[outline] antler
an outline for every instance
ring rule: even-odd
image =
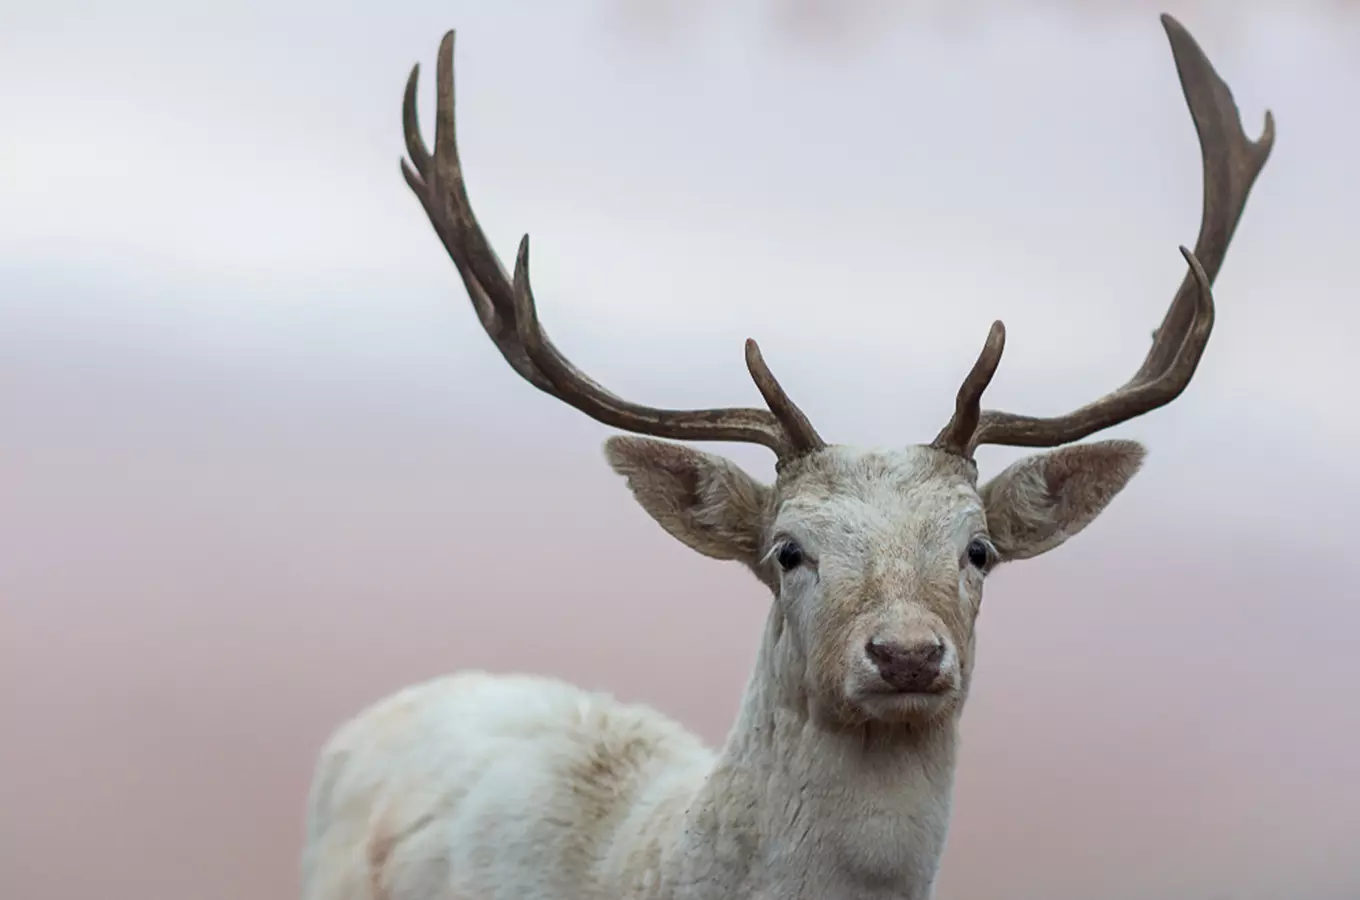
[[[446,33],[438,50],[435,148],[432,156],[421,137],[415,106],[419,64],[410,71],[403,103],[403,123],[409,162],[402,160],[402,171],[463,280],[482,326],[510,366],[529,383],[607,425],[640,434],[683,440],[745,442],[767,446],[784,459],[826,446],[806,417],[790,399],[766,365],[755,342],[748,339],[744,353],[749,371],[769,409],[741,408],[674,410],[638,405],[614,395],[572,364],[553,344],[540,325],[529,279],[529,242],[526,234],[519,245],[513,280],[506,273],[469,204],[456,142],[453,71],[454,31]]]
[[[1275,135],[1273,115],[1267,110],[1262,135],[1255,142],[1246,137],[1233,96],[1190,33],[1173,17],[1163,14],[1161,20],[1169,38],[1182,87],[1201,145],[1204,180],[1202,218],[1194,253],[1180,247],[1190,269],[1176,293],[1142,365],[1128,383],[1101,398],[1065,415],[1046,419],[980,408],[980,399],[999,362],[1004,344],[1004,328],[995,322],[983,352],[959,390],[954,416],[932,445],[967,457],[980,444],[1049,447],[1070,443],[1163,406],[1181,394],[1193,376],[1213,327],[1214,307],[1211,289],[1254,183],[1271,151]]]

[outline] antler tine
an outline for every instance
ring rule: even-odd
[[[490,270],[487,285],[508,285],[508,278],[498,257],[491,250],[467,201],[456,139],[453,108],[452,56],[455,32],[449,30],[441,41],[437,63],[436,155],[432,158],[421,135],[416,103],[420,64],[413,65],[405,88],[402,110],[404,137],[410,161],[401,160],[402,175],[424,209],[434,229],[460,274],[481,324],[501,354],[517,373],[541,390],[552,394],[552,385],[533,367],[515,340],[513,307],[506,291],[488,291],[474,269],[469,253],[469,235],[480,238],[483,260],[482,270]]]
[[[1215,316],[1211,287],[1220,269],[1251,190],[1273,147],[1275,130],[1273,114],[1266,112],[1262,135],[1254,141],[1246,137],[1233,95],[1190,33],[1170,15],[1160,17],[1170,43],[1184,95],[1196,129],[1201,149],[1203,176],[1202,218],[1194,252],[1180,248],[1189,266],[1141,367],[1126,385],[1088,405],[1060,417],[1040,418],[992,410],[984,410],[964,454],[983,444],[1042,447],[1070,443],[1163,406],[1181,394],[1191,380],[1209,338]]]
[[[801,455],[822,449],[827,446],[804,413],[794,403],[768,368],[756,342],[748,338],[745,344],[745,355],[748,371],[769,408],[781,423],[784,434],[788,441],[793,455]]]
[[[955,412],[945,427],[931,444],[934,448],[966,457],[971,454],[971,442],[980,421],[982,395],[994,376],[1004,351],[1005,339],[1005,325],[998,319],[992,325],[982,351],[957,392]]]
[[[748,368],[771,409],[737,408],[674,410],[644,406],[622,399],[591,379],[564,356],[541,328],[530,283],[528,235],[520,243],[513,279],[508,275],[475,216],[468,199],[456,142],[453,66],[454,31],[446,33],[438,52],[435,149],[432,155],[421,137],[415,105],[419,66],[414,66],[407,82],[403,104],[403,125],[409,161],[402,160],[402,171],[463,280],[483,328],[511,367],[532,385],[607,425],[640,434],[684,440],[756,443],[773,449],[781,460],[825,446],[801,411],[792,403],[756,353],[755,364],[748,344]]]
[[[1255,181],[1271,153],[1276,136],[1273,112],[1265,111],[1261,136],[1253,141],[1247,137],[1233,95],[1192,35],[1173,17],[1165,13],[1160,17],[1168,36],[1182,89],[1201,145],[1203,180],[1202,218],[1194,252],[1212,284],[1217,277]],[[1197,276],[1193,269],[1185,276],[1156,336],[1152,347],[1136,377],[1153,377],[1171,367],[1182,336],[1189,330],[1197,308]]]
[[[529,278],[529,239],[525,234],[518,249],[513,287],[519,341],[529,358],[556,388],[553,395],[602,423],[638,433],[684,440],[726,441],[756,443],[769,447],[782,459],[825,446],[806,438],[807,420],[791,401],[770,410],[735,408],[692,410],[670,410],[641,406],[617,397],[580,372],[549,342],[540,327]],[[787,397],[766,368],[763,373],[778,395],[787,401]],[[766,387],[758,375],[756,384],[764,394]]]

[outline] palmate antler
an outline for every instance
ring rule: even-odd
[[[754,340],[746,343],[746,364],[769,409],[741,408],[674,410],[643,406],[620,398],[583,373],[556,348],[539,324],[528,272],[529,242],[526,234],[519,245],[513,279],[509,278],[478,222],[468,200],[456,142],[452,62],[454,31],[445,34],[438,52],[435,153],[429,153],[420,134],[415,105],[418,64],[408,78],[403,107],[403,121],[410,164],[403,160],[402,170],[463,279],[483,327],[509,364],[527,381],[604,424],[636,433],[683,440],[747,442],[768,446],[783,459],[821,449],[826,444],[770,372]]]
[[[409,163],[402,161],[402,172],[459,271],[485,331],[514,370],[534,386],[607,425],[635,433],[682,440],[756,443],[773,449],[781,461],[819,450],[827,445],[769,371],[754,340],[745,342],[747,367],[768,407],[674,410],[643,406],[620,398],[583,373],[556,348],[540,326],[529,279],[527,234],[520,242],[513,278],[508,275],[480,226],[468,200],[456,142],[452,59],[455,32],[445,34],[438,52],[435,150],[431,155],[420,134],[415,105],[419,65],[411,70],[402,107]],[[994,323],[981,354],[957,393],[955,414],[931,445],[968,458],[982,444],[1049,447],[1073,442],[1167,404],[1181,394],[1193,376],[1213,327],[1214,307],[1211,289],[1252,187],[1274,144],[1274,119],[1267,111],[1262,136],[1253,142],[1245,136],[1234,98],[1191,35],[1172,16],[1162,15],[1182,86],[1200,140],[1204,177],[1203,214],[1194,252],[1180,248],[1190,267],[1140,368],[1126,385],[1066,415],[1040,418],[981,408],[981,397],[998,367],[1006,336],[1001,321]]]
[[[1274,142],[1274,117],[1267,111],[1262,135],[1255,142],[1246,137],[1233,96],[1190,33],[1172,17],[1164,14],[1160,18],[1168,35],[1185,98],[1197,130],[1202,154],[1204,186],[1202,217],[1194,253],[1181,247],[1190,269],[1174,297],[1142,366],[1125,385],[1085,406],[1061,416],[1042,418],[980,408],[981,396],[995,372],[1004,347],[1005,335],[1003,323],[995,321],[983,350],[958,392],[955,414],[932,445],[970,458],[976,447],[985,444],[1036,447],[1051,447],[1070,443],[1163,406],[1181,394],[1191,380],[1209,338],[1214,323],[1214,304],[1211,290],[1254,183],[1270,153]]]

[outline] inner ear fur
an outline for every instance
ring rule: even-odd
[[[1110,440],[1067,446],[1019,459],[981,488],[990,534],[1002,560],[1016,560],[1032,557],[1056,548],[1090,524],[1139,471],[1146,453],[1141,443],[1125,440]]]
[[[609,438],[604,445],[605,456],[613,470],[624,477],[637,502],[665,531],[689,547],[711,558],[740,561],[755,570],[762,552],[765,528],[772,501],[772,488],[754,479],[731,460],[684,445],[648,438],[621,435]]]

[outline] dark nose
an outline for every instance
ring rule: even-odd
[[[866,645],[867,655],[875,664],[884,682],[896,690],[904,692],[924,692],[932,690],[941,675],[941,665],[945,652],[944,644],[937,637],[923,642],[910,645],[894,642],[869,641]]]

